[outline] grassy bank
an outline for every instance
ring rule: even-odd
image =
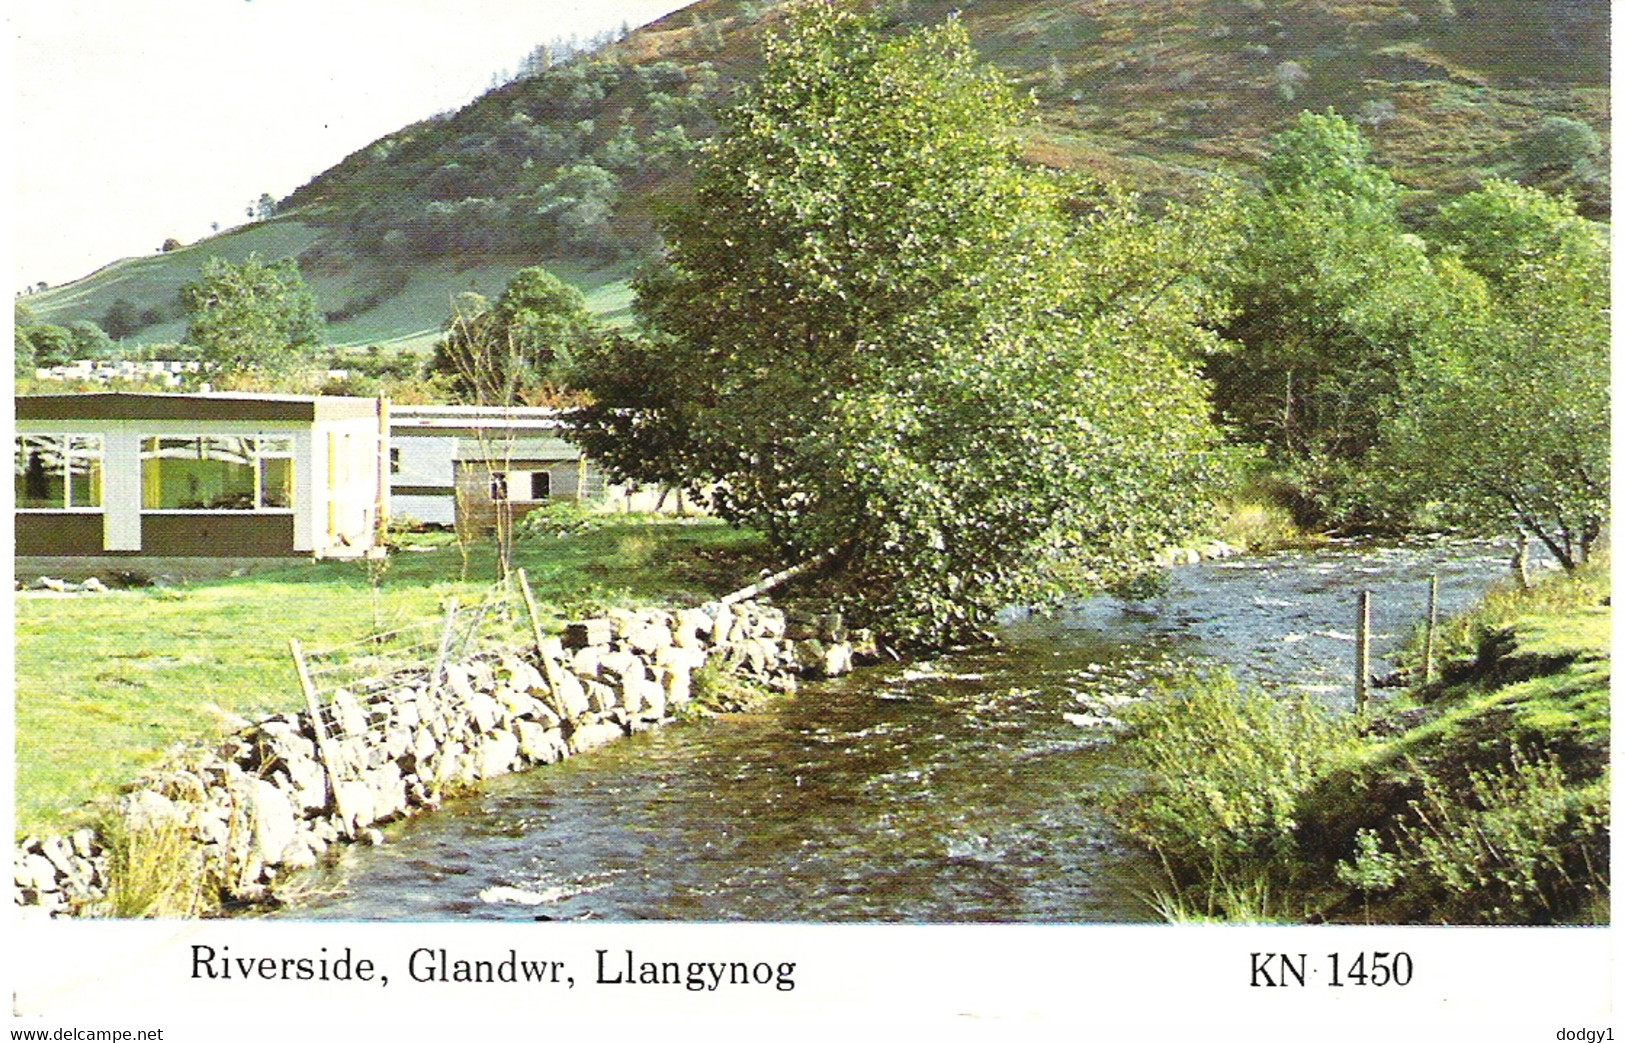
[[[303,703],[286,645],[290,636],[317,650],[440,618],[448,599],[475,602],[497,577],[492,545],[473,545],[467,561],[450,533],[418,538],[370,574],[366,564],[329,561],[213,582],[64,597],[16,595],[16,810],[18,831],[55,829],[78,822],[87,801],[108,794],[156,761],[173,745],[213,741],[227,717],[297,709]],[[764,562],[760,538],[715,523],[616,521],[577,535],[520,540],[514,564],[526,570],[545,617],[558,621],[616,605],[695,603],[749,583]]]
[[[1122,827],[1163,858],[1169,881],[1157,900],[1168,918],[1355,922],[1544,923],[1607,922],[1608,900],[1610,608],[1608,564],[1600,561],[1571,576],[1552,576],[1530,590],[1502,589],[1443,629],[1440,679],[1408,690],[1376,712],[1369,725],[1241,689],[1226,677],[1197,679],[1140,709],[1126,748],[1144,773],[1144,785],[1120,796],[1114,811]]]

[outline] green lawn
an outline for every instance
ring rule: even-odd
[[[219,736],[219,717],[209,706],[242,716],[300,708],[302,699],[288,651],[289,637],[316,651],[361,639],[375,633],[375,613],[384,630],[434,623],[451,597],[472,605],[496,578],[495,556],[489,543],[474,546],[464,581],[462,554],[449,534],[416,540],[431,549],[396,553],[384,571],[376,604],[365,564],[325,562],[217,582],[62,598],[16,595],[16,704],[17,830],[26,832],[61,827],[77,821],[87,801],[105,795],[156,762],[174,745],[207,742]],[[553,625],[611,605],[695,603],[749,583],[765,560],[761,539],[711,521],[684,523],[628,520],[584,534],[520,543],[515,555]]]

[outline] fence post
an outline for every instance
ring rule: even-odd
[[[430,680],[430,694],[438,694],[448,655],[450,651],[459,605],[456,597],[448,600],[446,621]]]
[[[543,649],[544,635],[537,606],[531,589],[525,569],[521,568],[517,572],[520,588],[527,610],[539,659],[545,659],[545,654]]]
[[[1438,573],[1433,573],[1430,579],[1427,620],[1424,644],[1424,683],[1431,683],[1436,679],[1435,664],[1435,639],[1437,624],[1438,586]]]
[[[311,680],[300,642],[291,638],[289,644],[301,687],[316,736],[318,757],[340,821],[340,830],[347,838],[354,838],[350,819],[344,807],[335,766],[335,758],[332,750],[314,685]]]
[[[1357,714],[1363,717],[1367,712],[1370,666],[1370,631],[1371,595],[1369,590],[1362,590],[1359,595],[1358,613],[1356,631],[1356,654],[1355,709]]]

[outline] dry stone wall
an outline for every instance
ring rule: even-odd
[[[321,712],[320,728],[308,713],[276,715],[248,725],[222,744],[139,780],[120,798],[116,813],[124,835],[169,832],[187,838],[194,869],[226,900],[264,899],[280,876],[315,865],[331,845],[352,840],[380,842],[379,825],[438,805],[441,799],[492,777],[553,763],[666,721],[693,702],[696,672],[712,662],[731,674],[784,690],[801,678],[843,674],[874,647],[867,633],[847,634],[838,613],[791,615],[763,602],[746,602],[678,611],[617,611],[568,626],[563,636],[545,637],[536,647],[481,653],[461,662],[401,674],[338,692]],[[108,840],[89,827],[67,836],[27,837],[14,852],[15,901],[32,915],[108,915],[110,878]]]

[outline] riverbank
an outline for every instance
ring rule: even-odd
[[[449,532],[404,537],[388,560],[368,563],[330,561],[212,581],[152,576],[141,586],[96,592],[18,591],[15,596],[16,831],[69,833],[90,823],[100,802],[177,748],[213,747],[247,719],[304,708],[287,641],[292,636],[311,649],[325,649],[414,628],[434,631],[452,598],[467,605],[479,602],[496,574],[495,552],[488,542],[462,547]],[[514,566],[526,570],[548,627],[617,608],[693,607],[753,581],[768,560],[760,537],[712,521],[630,520],[610,518],[585,533],[517,541]]]
[[[1118,796],[1115,816],[1124,829],[1161,856],[1169,875],[1160,910],[1170,919],[1431,923],[1596,923],[1608,921],[1609,703],[1611,614],[1607,560],[1568,575],[1549,575],[1528,591],[1505,586],[1441,629],[1439,679],[1410,687],[1378,707],[1368,723],[1330,713],[1306,700],[1274,700],[1220,676],[1195,680],[1132,713],[1126,749],[1145,774],[1143,786]],[[1398,658],[1403,671],[1421,680],[1419,640]]]
[[[277,714],[246,725],[213,749],[174,750],[162,769],[141,777],[91,826],[67,836],[25,837],[14,857],[18,904],[36,915],[197,917],[235,906],[276,903],[289,876],[312,868],[341,841],[383,841],[376,826],[429,809],[490,779],[560,761],[659,725],[714,697],[721,675],[772,688],[793,688],[798,675],[833,676],[850,670],[854,651],[838,616],[798,616],[746,598],[755,586],[697,609],[621,611],[570,623],[561,635],[546,636],[522,575],[523,604],[507,614],[531,617],[531,640],[511,645],[503,632],[489,649],[478,632],[460,636],[456,612],[449,614],[440,655],[433,661],[347,684],[322,701],[311,688],[306,713]]]

